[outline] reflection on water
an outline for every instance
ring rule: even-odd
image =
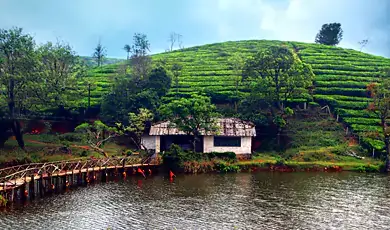
[[[174,182],[170,183],[168,179],[158,176],[144,180],[140,178],[129,178],[125,181],[97,184],[72,190],[63,194],[51,196],[29,203],[22,207],[16,205],[0,213],[0,229],[106,229],[110,227],[114,229],[278,229],[390,229],[390,177],[378,174],[337,173],[269,173],[254,173],[198,175],[178,175]]]

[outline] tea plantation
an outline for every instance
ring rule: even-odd
[[[183,65],[177,88],[173,81],[172,87],[166,98],[168,100],[178,92],[183,96],[203,92],[225,101],[229,101],[230,96],[234,94],[236,81],[240,78],[229,62],[229,58],[234,54],[240,54],[244,59],[260,50],[273,45],[286,45],[297,52],[302,61],[311,65],[315,74],[315,78],[313,83],[315,87],[313,97],[309,95],[302,95],[292,100],[295,102],[314,101],[322,105],[329,105],[346,125],[361,137],[361,142],[370,148],[381,149],[384,143],[376,139],[375,135],[382,135],[379,120],[366,109],[370,100],[367,95],[366,87],[369,83],[377,81],[381,68],[390,66],[390,59],[371,55],[353,50],[308,43],[261,40],[247,40],[249,41],[226,42],[193,47],[182,50],[157,54],[152,56],[154,61],[163,63],[168,69],[174,62]],[[93,83],[91,87],[91,105],[98,105],[102,97],[109,92],[110,86],[119,75],[121,63],[117,63],[99,68],[90,69],[87,79],[79,84]],[[248,91],[245,86],[240,85],[240,93],[244,94]],[[82,103],[86,103],[86,97]]]

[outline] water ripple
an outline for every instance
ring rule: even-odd
[[[252,174],[242,173],[240,174],[185,176],[178,175],[174,183],[158,176],[144,180],[139,178],[129,178],[125,181],[103,183],[85,187],[81,187],[65,193],[36,200],[23,206],[15,205],[0,213],[0,229],[108,229],[178,229],[390,229],[390,209],[388,205],[390,201],[390,177],[377,174],[335,173],[262,173]]]

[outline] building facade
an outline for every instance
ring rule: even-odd
[[[216,120],[219,128],[217,132],[213,133],[200,132],[203,134],[198,142],[197,141],[196,151],[201,152],[234,152],[237,154],[251,154],[252,150],[252,139],[256,134],[255,127],[253,123],[241,120],[237,118],[223,118]],[[144,146],[148,149],[153,150],[156,152],[162,152],[168,150],[171,144],[176,144],[180,146],[184,149],[192,149],[191,140],[194,138],[176,128],[168,121],[162,122],[152,125],[148,135],[144,136],[142,141]]]

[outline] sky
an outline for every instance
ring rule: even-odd
[[[344,31],[344,37],[339,46],[361,50],[358,42],[364,39],[368,39],[369,43],[362,51],[378,55],[390,57],[390,12],[390,0],[63,0],[0,0],[0,28],[8,29],[14,26],[23,28],[26,33],[32,34],[38,44],[59,39],[68,42],[79,55],[86,56],[91,56],[94,48],[99,40],[107,50],[108,57],[126,58],[126,53],[123,49],[124,44],[131,44],[134,33],[142,33],[146,34],[151,45],[151,53],[157,53],[165,51],[169,46],[168,38],[171,31],[181,34],[184,47],[227,41],[258,39],[266,39],[291,41],[314,42],[315,37],[323,23],[340,22]]]

